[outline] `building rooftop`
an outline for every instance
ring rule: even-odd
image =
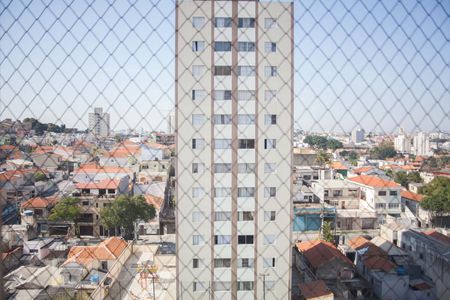
[[[21,204],[21,208],[25,209],[28,208],[46,208],[58,202],[58,198],[54,197],[35,197],[29,199]]]
[[[329,289],[323,280],[316,280],[318,281],[313,281],[304,283],[300,283],[298,286],[300,290],[302,296],[306,299],[313,299],[329,295],[333,295],[332,291]]]
[[[78,189],[116,189],[118,188],[120,184],[120,180],[116,179],[105,179],[97,182],[79,183],[78,183],[74,186]]]
[[[400,188],[400,185],[394,181],[386,180],[376,176],[365,175],[361,175],[356,177],[350,178],[348,179],[349,181],[368,186],[376,188]]]
[[[401,193],[401,197],[410,200],[418,202],[422,201],[424,199],[424,195],[418,194],[410,191],[406,191],[402,190]]]
[[[85,265],[89,264],[92,260],[114,260],[118,258],[128,245],[128,244],[123,238],[115,237],[111,237],[107,239],[94,246],[75,246],[70,249],[67,260],[63,264],[67,264],[71,262],[76,262]]]
[[[327,242],[323,240],[313,240],[311,241],[305,241],[297,243],[296,244],[297,249],[302,253],[313,267],[316,268],[332,260],[337,259],[343,262],[348,264],[353,265],[353,263],[331,243]]]
[[[325,188],[337,189],[344,188],[358,188],[358,185],[355,184],[351,182],[344,180],[333,179],[329,179],[327,180],[317,180],[313,181],[313,184],[316,184],[321,186]]]

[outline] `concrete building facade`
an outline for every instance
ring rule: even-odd
[[[199,299],[210,296],[219,299],[261,299],[265,293],[266,299],[290,299],[290,244],[292,211],[291,178],[293,114],[293,3],[271,3],[255,1],[211,1],[179,0],[176,11],[176,81],[176,108],[177,186],[176,190],[177,208],[177,299]]]
[[[105,137],[109,136],[110,132],[110,117],[109,113],[105,113],[103,112],[103,108],[99,107],[95,107],[93,113],[89,113],[89,132],[96,136]]]

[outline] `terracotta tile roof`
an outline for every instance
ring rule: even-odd
[[[301,292],[301,295],[306,299],[312,299],[325,296],[327,295],[331,295],[333,294],[329,288],[327,286],[323,280],[316,280],[318,281],[313,281],[304,283],[300,283],[298,286]]]
[[[154,206],[156,210],[160,210],[162,204],[164,200],[163,198],[155,196],[156,195],[145,194],[144,196],[146,200],[147,203],[152,205]]]
[[[28,200],[20,204],[23,209],[30,208],[46,208],[58,202],[59,199],[55,197],[37,197],[29,199]]]
[[[365,175],[361,175],[356,177],[350,178],[347,180],[367,186],[378,188],[386,188],[399,187],[401,186],[397,183],[393,181],[385,180],[381,178],[376,176]]]
[[[146,143],[148,147],[155,149],[164,149],[169,148],[165,145],[161,144],[155,142],[149,141]]]
[[[116,179],[105,179],[97,182],[79,183],[78,183],[74,186],[78,189],[116,189],[118,188],[120,184],[120,180]]]
[[[82,165],[77,169],[73,172],[76,173],[114,173],[112,174],[121,173],[130,173],[133,171],[129,170],[131,169],[118,167],[110,166],[101,166],[95,163],[88,163]]]
[[[370,269],[377,270],[381,270],[385,272],[389,272],[396,268],[396,265],[387,258],[388,257],[382,256],[371,256],[364,259],[363,262],[366,267]]]
[[[441,233],[436,231],[437,230],[429,230],[431,231],[426,231],[422,233],[433,238],[446,245],[450,246],[450,237]]]
[[[95,246],[75,246],[70,249],[67,259],[63,265],[72,262],[76,262],[81,264],[86,265],[90,263],[95,260],[115,260],[118,258],[128,245],[124,239],[117,237],[111,237],[101,242]]]
[[[419,290],[427,290],[432,288],[432,286],[431,286],[425,282],[421,282],[421,283],[416,284],[412,286],[414,289]]]
[[[334,162],[330,163],[330,168],[334,169],[335,170],[348,170],[348,168],[342,163],[338,161],[332,161]]]
[[[361,173],[369,171],[373,169],[375,169],[375,167],[371,166],[365,166],[361,167],[353,169],[353,172],[357,174],[361,174]]]
[[[401,197],[404,198],[418,202],[422,201],[424,199],[424,195],[419,194],[408,191],[402,190],[401,193]]]
[[[107,153],[107,156],[112,157],[118,158],[122,158],[132,156],[137,156],[141,154],[141,149],[139,145],[133,143],[132,145],[127,144],[121,145]]]
[[[356,250],[361,248],[367,245],[370,241],[364,237],[362,236],[358,236],[348,241],[348,243],[351,248]]]
[[[338,259],[345,263],[354,264],[344,255],[331,243],[321,240],[313,240],[311,241],[306,241],[300,242],[296,244],[297,249],[302,253],[313,267],[316,268],[334,259]]]

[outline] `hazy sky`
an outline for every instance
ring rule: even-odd
[[[129,128],[149,130],[166,128],[166,116],[174,104],[174,0],[154,1],[68,1],[23,1],[0,1],[0,117],[22,118],[33,116],[44,122],[63,122],[70,127],[87,128],[88,115],[94,106],[101,106],[111,114],[111,127],[115,130]],[[332,1],[295,1],[295,112],[296,128],[308,130],[322,130],[348,131],[355,127],[362,127],[368,131],[394,132],[399,125],[408,130],[450,131],[450,1]]]

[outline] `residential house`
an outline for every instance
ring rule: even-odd
[[[96,163],[90,163],[81,165],[78,169],[74,170],[73,175],[73,181],[76,183],[83,183],[96,182],[107,179],[111,180],[112,179],[128,177],[129,178],[134,178],[134,174],[133,171],[127,168],[108,166],[101,166]]]
[[[399,242],[402,249],[406,250],[412,260],[421,267],[425,275],[431,278],[436,288],[436,297],[439,299],[450,299],[450,237],[434,230],[422,232],[414,229],[410,229],[402,231],[399,238]]]
[[[411,191],[401,190],[401,198],[402,206],[413,214],[417,221],[417,227],[429,227],[432,221],[431,218],[431,213],[427,210],[423,209],[420,205],[420,202],[424,199],[424,195],[418,194]]]
[[[40,261],[47,257],[49,255],[50,251],[49,246],[50,248],[51,244],[56,240],[53,238],[36,238],[36,239],[25,241],[23,243],[23,255],[25,256],[29,256],[30,258],[33,256],[37,258]]]
[[[401,186],[393,181],[383,179],[376,176],[360,175],[360,176],[349,178],[348,181],[357,185],[360,187],[360,199],[365,201],[369,206],[371,208],[375,210],[379,217],[378,221],[382,223],[386,220],[386,216],[389,215],[393,217],[399,217],[401,212],[401,198],[400,194],[401,190]]]
[[[51,210],[56,204],[60,200],[56,197],[35,197],[21,203],[20,209],[21,217],[21,224],[26,225],[30,225],[36,228],[37,233],[45,233],[49,231],[49,223],[48,218],[51,214]]]
[[[119,179],[105,179],[95,182],[90,182],[86,183],[82,182],[76,184],[72,195],[80,199],[81,211],[81,215],[78,222],[81,235],[96,236],[108,235],[106,229],[101,225],[100,218],[100,211],[109,205],[120,195],[124,195],[128,194],[129,188],[129,176],[125,176]]]

